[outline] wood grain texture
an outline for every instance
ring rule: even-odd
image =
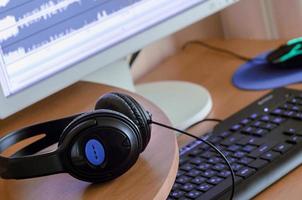
[[[180,80],[193,82],[205,86],[210,92],[212,96],[214,106],[212,111],[208,117],[224,119],[248,105],[269,91],[246,91],[240,90],[234,87],[231,82],[231,78],[236,69],[245,62],[233,57],[222,53],[207,49],[197,45],[190,45],[184,50],[179,52],[165,62],[159,67],[151,72],[146,76],[137,82],[141,83],[164,80]],[[299,167],[258,195],[255,199],[260,200],[265,200],[272,199],[276,200],[293,199],[301,199],[302,195],[302,167]],[[231,50],[246,56],[254,56],[264,51],[275,48],[285,41],[280,40],[278,41],[242,40],[205,40],[210,44]],[[203,134],[211,128],[214,124],[209,123],[195,126],[190,131],[197,135]],[[182,146],[193,139],[181,135],[178,139],[179,146]],[[302,83],[288,86],[292,88],[302,89]]]
[[[66,174],[62,174],[39,178],[24,180],[0,180],[0,199],[11,200],[19,199],[26,200],[78,200],[121,199],[137,200],[146,199],[165,199],[167,196],[174,182],[178,165],[178,150],[176,138],[173,132],[154,126],[152,129],[152,135],[151,140],[147,148],[141,155],[137,163],[126,173],[117,179],[103,184],[98,184],[92,185],[75,179]],[[93,105],[102,94],[113,91],[124,92],[118,89],[107,86],[82,82],[74,85],[30,107],[7,119],[0,122],[0,136],[8,132],[31,124],[61,117],[93,109]],[[166,116],[156,106],[139,96],[129,93],[143,105],[148,110],[152,113],[155,120],[168,124],[170,123]]]

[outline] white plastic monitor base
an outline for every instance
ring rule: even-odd
[[[126,59],[123,59],[115,63],[107,66],[93,73],[89,76],[83,79],[83,80],[92,82],[105,84],[129,90],[129,91],[136,92],[149,100],[162,109],[171,121],[172,125],[183,130],[200,120],[204,119],[208,115],[212,108],[212,100],[208,91],[204,88],[198,85],[188,82],[172,81],[158,82],[139,85],[135,87],[134,86],[128,63]]]
[[[193,124],[207,117],[210,112],[212,108],[212,101],[211,97],[209,93],[205,88],[193,83],[177,81],[163,81],[161,82],[157,82],[144,84],[136,86],[136,92],[141,95],[148,99],[154,103],[162,109],[169,118],[173,126],[180,129],[184,130]]]

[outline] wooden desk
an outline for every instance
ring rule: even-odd
[[[223,119],[238,111],[263,95],[269,91],[245,91],[235,88],[231,83],[231,76],[243,61],[237,59],[231,56],[196,45],[192,45],[169,59],[160,66],[137,82],[139,83],[163,80],[180,80],[193,82],[205,86],[210,92],[212,96],[214,105],[213,109],[209,117],[219,118]],[[257,200],[262,200],[272,199],[276,200],[293,199],[301,199],[302,195],[302,167],[299,167],[267,189],[256,197]],[[224,48],[232,50],[246,56],[254,56],[262,52],[279,46],[283,41],[266,41],[244,40],[207,40],[208,43]],[[205,124],[194,127],[191,131],[198,135],[206,132],[213,124]],[[190,140],[185,135],[178,138],[179,145],[182,146]],[[298,84],[289,86],[292,88],[302,89],[302,84]]]
[[[152,135],[150,143],[137,162],[127,173],[115,180],[104,184],[99,184],[93,185],[79,181],[65,174],[56,175],[45,177],[18,181],[12,180],[0,180],[0,200],[7,200],[74,200],[125,199],[133,200],[150,199],[165,199],[167,196],[174,182],[178,165],[178,148],[175,135],[171,131],[154,126],[152,130]],[[9,118],[0,122],[0,135],[24,126],[42,121],[53,119],[92,109],[98,97],[107,92],[112,91],[122,91],[111,87],[83,82],[74,85],[44,100]],[[169,122],[165,115],[155,106],[141,97],[131,94],[148,110],[153,114],[153,118],[158,121],[169,124]]]

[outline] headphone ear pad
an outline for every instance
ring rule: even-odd
[[[98,100],[95,107],[96,110],[101,109],[107,109],[119,112],[125,115],[129,118],[136,124],[140,131],[142,142],[143,140],[143,147],[142,151],[145,149],[150,140],[151,136],[151,128],[148,122],[150,118],[150,117],[146,111],[140,105],[136,100],[129,96],[125,94],[117,93],[107,93]]]

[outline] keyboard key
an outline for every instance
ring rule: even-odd
[[[199,185],[196,189],[202,191],[202,192],[206,192],[212,188],[213,186],[207,183],[203,183]]]
[[[220,171],[226,169],[227,167],[225,164],[219,163],[215,165],[211,168],[218,171]]]
[[[250,144],[259,146],[265,142],[260,138],[252,136],[248,137],[245,137],[238,142],[236,142],[237,144],[244,145]]]
[[[212,164],[217,164],[215,163],[223,162],[223,159],[219,157],[214,157],[209,159],[208,158],[208,162]]]
[[[295,105],[296,106],[292,106],[290,109],[294,111],[301,111],[301,108],[300,107]]]
[[[197,185],[201,185],[200,184],[205,182],[207,179],[203,177],[197,176],[199,177],[195,177],[195,178],[191,180],[191,183],[193,183]]]
[[[215,177],[210,178],[207,182],[213,185],[217,185],[218,184],[225,179],[219,177],[215,176]]]
[[[245,125],[246,125],[251,122],[251,120],[247,118],[246,118],[242,120],[241,119],[240,124]]]
[[[266,122],[270,122],[272,120],[271,116],[267,115],[265,115],[261,117],[260,120]]]
[[[197,149],[195,149],[188,154],[188,155],[192,157],[194,157],[199,155],[204,152],[202,151],[204,150]]]
[[[227,148],[230,152],[231,151],[234,152],[239,150],[240,148],[241,150],[241,146],[237,145],[232,145]]]
[[[284,153],[288,151],[292,146],[291,144],[283,143],[277,145],[272,149],[275,151],[280,153]]]
[[[217,174],[218,176],[226,178],[227,177],[231,175],[231,172],[228,170],[224,170],[218,173],[220,174]]]
[[[254,159],[246,157],[242,158],[239,160],[239,163],[246,165],[247,165],[253,161],[254,161]]]
[[[241,132],[245,134],[253,134],[254,132],[254,128],[249,126],[247,127],[244,128],[244,130],[243,128]]]
[[[292,117],[299,120],[302,120],[302,112],[296,112],[294,116]]]
[[[185,171],[179,169],[177,173],[177,177],[179,177],[185,174]]]
[[[194,169],[193,169],[185,174],[187,175],[185,176],[189,176],[194,178],[195,177],[201,174],[201,171]]]
[[[286,103],[282,105],[279,107],[286,110],[291,109],[292,105],[293,104]]]
[[[290,129],[286,129],[284,132],[285,135],[291,135],[289,136],[294,135],[298,132],[297,131],[295,128],[289,128]]]
[[[238,135],[233,135],[225,139],[221,142],[222,145],[229,146],[235,144],[235,142],[241,139],[242,137]]]
[[[291,111],[284,111],[282,115],[288,117],[294,117],[296,113],[297,112]]]
[[[236,171],[236,175],[241,176],[239,177],[247,178],[256,172],[254,169],[248,167],[244,167],[244,168],[237,172]]]
[[[284,122],[286,120],[284,118],[280,117],[276,117],[274,118],[273,118],[272,122],[279,125],[280,124]]]
[[[292,136],[287,140],[285,141],[292,144],[294,144],[301,143],[302,141],[302,137],[300,136]]]
[[[238,159],[233,157],[229,157],[227,158],[230,163],[234,163],[238,161]]]
[[[179,160],[179,165],[182,165],[186,163],[189,159],[188,157],[180,157]]]
[[[272,151],[271,151],[264,153],[261,157],[261,158],[266,160],[271,161],[275,159],[279,156],[280,156],[280,153]]]
[[[189,164],[182,165],[180,168],[180,169],[185,171],[189,171],[193,169],[194,169],[194,165],[187,163]]]
[[[272,111],[272,114],[279,115],[283,115],[284,110],[279,108],[275,109]]]
[[[243,165],[237,163],[233,163],[232,165],[231,163],[231,166],[233,170],[234,172],[235,170],[235,172],[240,170],[243,166]]]
[[[203,163],[201,164],[196,167],[197,169],[205,171],[206,170],[210,169],[212,166],[212,164],[207,163]]]
[[[231,135],[231,132],[229,131],[225,131],[221,133],[218,135],[222,137],[225,138]]]
[[[264,123],[265,122],[257,121],[253,123],[252,126],[257,127],[261,127]]]
[[[273,146],[273,144],[271,143],[267,143],[269,144],[264,144],[262,145],[258,148],[251,152],[249,155],[251,157],[257,158],[264,153],[270,150]]]
[[[267,132],[268,134],[268,131],[260,128],[259,128],[255,130],[253,134],[254,135],[260,137],[264,136]]]
[[[214,152],[212,152],[208,151],[203,153],[202,152],[201,157],[206,158],[207,158],[207,159],[212,157],[216,155]]]
[[[205,162],[205,160],[197,157],[198,158],[192,158],[190,161],[190,163],[197,165],[201,164],[201,163]]]
[[[229,156],[233,154],[233,152],[224,150],[221,152],[225,155],[223,156]]]
[[[188,192],[193,190],[195,186],[196,185],[194,185],[190,183],[187,183],[183,185],[179,188],[182,190]]]
[[[289,102],[295,105],[298,104],[300,104],[300,100],[296,98],[294,98],[289,101]]]
[[[256,146],[251,145],[247,145],[243,147],[242,150],[248,153],[252,152],[255,148],[256,150]]]
[[[212,136],[207,140],[210,141],[212,143],[216,144],[220,142],[223,138],[218,136]]]
[[[244,157],[246,154],[245,152],[239,151],[237,152],[236,152],[232,155],[236,158],[240,158],[239,159]]]
[[[185,176],[181,176],[177,178],[176,177],[176,182],[180,184],[183,184],[188,182],[192,179],[189,177]]]
[[[211,170],[207,170],[203,172],[202,171],[201,176],[210,178],[216,175],[218,173],[215,171]]]
[[[202,193],[198,191],[194,190],[195,191],[192,191],[186,194],[187,197],[194,199],[200,196]]]
[[[253,120],[259,117],[260,116],[256,113],[255,113],[251,115],[250,116],[249,118],[253,119]]]
[[[237,131],[242,128],[242,125],[238,124],[234,125],[230,128],[230,130],[235,132],[236,131]]]
[[[183,185],[176,183],[175,182],[172,188],[172,190],[177,190]]]
[[[179,198],[184,195],[184,192],[179,190],[175,190],[177,191],[172,191],[170,195],[172,198]]]
[[[262,125],[262,128],[266,129],[271,130],[275,129],[277,126],[276,124],[270,123],[266,123]]]
[[[265,160],[261,159],[258,159],[254,161],[249,164],[248,165],[248,166],[256,169],[260,169],[267,165],[269,162]]]

